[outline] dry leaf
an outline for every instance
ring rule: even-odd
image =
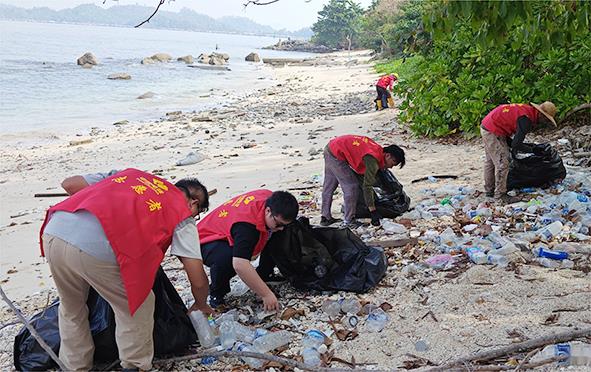
[[[303,309],[297,309],[290,307],[284,310],[281,316],[282,321],[283,320],[288,320],[294,317],[294,316],[297,317],[305,315],[305,313]]]
[[[558,312],[547,317],[543,323],[545,325],[549,325],[557,323],[558,319],[559,319],[560,315]]]
[[[387,302],[385,302],[383,303],[379,306],[382,310],[386,312],[392,309],[393,307],[392,305]]]
[[[336,331],[335,333],[337,337],[340,341],[346,341],[355,339],[358,335],[358,332],[354,330],[350,331],[343,329]]]

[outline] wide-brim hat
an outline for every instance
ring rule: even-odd
[[[553,103],[549,101],[546,101],[539,105],[535,103],[531,102],[530,104],[547,118],[549,119],[554,126],[558,126],[554,118],[554,115],[555,117],[557,111],[556,107]]]

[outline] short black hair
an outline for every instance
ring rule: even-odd
[[[270,208],[272,214],[278,216],[279,216],[288,221],[293,221],[297,216],[299,209],[299,205],[295,197],[291,193],[284,191],[276,191],[265,201],[265,206]]]
[[[403,149],[396,145],[390,145],[386,147],[384,147],[384,153],[388,153],[398,161],[400,169],[401,168],[403,168],[405,164],[405,153]]]
[[[176,181],[175,186],[184,192],[187,198],[191,199],[190,190],[198,191],[202,191],[204,195],[204,200],[200,200],[200,204],[199,207],[205,209],[209,207],[209,196],[207,188],[196,178],[186,178]]]

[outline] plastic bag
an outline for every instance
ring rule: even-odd
[[[385,254],[381,248],[368,246],[347,228],[322,227],[310,226],[308,219],[301,216],[296,222],[290,225],[280,232],[273,233],[265,249],[270,255],[282,274],[286,277],[295,288],[301,289],[330,290],[348,291],[362,293],[367,291],[376,285],[383,277],[387,268],[387,264]]]
[[[403,191],[403,187],[395,177],[389,170],[379,170],[377,176],[377,184],[374,188],[374,198],[377,211],[382,217],[389,218],[394,218],[401,215],[409,210],[410,202],[410,197]],[[363,180],[360,179],[359,195],[356,210],[356,218],[369,218],[370,214],[364,198],[362,187]]]
[[[153,333],[155,356],[166,355],[185,350],[190,345],[197,342],[196,334],[186,313],[187,309],[161,267],[157,273],[153,289],[155,296],[154,329]],[[118,359],[118,351],[115,339],[115,325],[114,314],[109,304],[91,288],[87,301],[89,309],[89,319],[92,336],[95,345],[94,360],[95,365],[99,363],[109,364]],[[57,368],[56,364],[31,335],[24,326],[15,338],[13,354],[15,369],[26,371],[45,370]],[[55,353],[59,354],[60,339],[58,325],[58,316],[59,300],[57,300],[44,311],[33,316],[30,320],[32,325]]]
[[[507,181],[507,190],[529,187],[540,187],[560,181],[566,177],[566,171],[561,158],[558,153],[550,144],[525,144],[532,148],[532,155],[520,159],[512,155]]]

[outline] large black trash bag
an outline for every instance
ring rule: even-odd
[[[366,292],[377,284],[384,277],[387,267],[386,256],[380,247],[369,247],[347,228],[310,226],[308,219],[301,216],[297,221],[290,225],[280,232],[273,233],[266,247],[282,275],[286,277],[295,288],[301,289],[350,291],[361,293]]]
[[[410,197],[404,192],[403,187],[390,170],[379,170],[377,176],[377,183],[374,189],[374,197],[376,209],[381,216],[385,218],[394,218],[399,216],[409,210],[410,204]],[[366,204],[362,188],[362,177],[360,181],[356,211],[356,218],[370,218],[369,210]]]
[[[153,331],[155,356],[167,355],[183,351],[190,345],[195,343],[197,338],[190,321],[186,314],[187,310],[180,297],[161,268],[157,272],[153,290],[155,297],[154,332]],[[89,309],[89,318],[92,336],[95,345],[94,362],[109,364],[118,359],[118,352],[115,340],[115,325],[114,314],[109,304],[91,288],[87,302]],[[47,353],[40,346],[24,326],[15,338],[14,347],[14,365],[17,370],[30,371],[38,371],[58,368]],[[30,321],[33,326],[55,353],[59,353],[60,336],[58,326],[58,313],[59,301],[55,300],[45,311],[33,316]]]
[[[507,179],[507,190],[529,187],[540,187],[550,185],[555,182],[560,181],[566,177],[566,170],[561,158],[556,150],[550,144],[547,143],[543,144],[525,144],[533,149],[530,156],[520,159],[512,156]]]

